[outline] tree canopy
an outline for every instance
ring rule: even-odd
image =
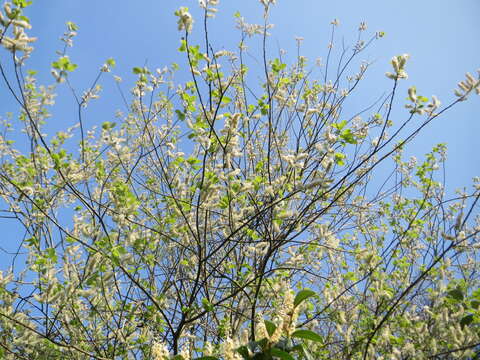
[[[480,357],[479,216],[480,179],[451,198],[446,196],[442,172],[446,156],[446,144],[438,144],[422,158],[403,156],[408,144],[434,120],[480,91],[480,78],[467,73],[444,106],[436,96],[426,96],[413,86],[404,91],[401,84],[408,75],[408,54],[398,55],[391,59],[391,88],[375,102],[358,109],[348,105],[372,64],[361,59],[365,49],[385,35],[381,31],[368,35],[366,23],[359,24],[357,43],[341,50],[335,64],[331,45],[323,62],[312,63],[302,55],[298,38],[298,55],[291,60],[283,52],[269,59],[269,12],[275,0],[260,0],[264,24],[249,24],[239,12],[234,16],[241,40],[237,48],[228,51],[209,41],[208,27],[217,12],[218,0],[200,0],[204,18],[195,20],[186,6],[178,8],[179,52],[185,56],[185,64],[156,68],[133,66],[136,79],[129,94],[122,91],[122,79],[115,71],[116,60],[107,58],[90,87],[81,93],[70,80],[70,73],[80,70],[68,54],[80,27],[67,21],[62,49],[51,66],[52,84],[42,86],[27,65],[36,39],[24,11],[30,1],[14,0],[5,3],[0,13],[0,73],[8,95],[19,111],[3,117],[0,138],[0,191],[4,216],[16,219],[20,232],[4,241],[14,242],[19,250],[9,256],[8,269],[0,273],[0,357],[7,359],[83,359],[222,360],[275,359],[476,359]],[[112,120],[89,127],[82,120],[92,101],[102,101],[101,83],[113,77],[125,102]],[[53,134],[45,134],[57,92],[69,91],[76,102],[76,125]],[[245,55],[252,42],[260,46],[259,62]],[[404,106],[404,118],[392,121],[392,107]],[[28,139],[27,147],[12,135],[20,129]],[[192,32],[203,33],[203,43],[192,43]],[[332,45],[337,22],[332,20]],[[177,80],[179,73],[190,77],[185,81]]]

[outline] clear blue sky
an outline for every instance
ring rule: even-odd
[[[409,86],[416,85],[419,93],[428,97],[435,93],[444,105],[454,98],[452,92],[458,81],[463,79],[466,71],[474,73],[480,66],[480,25],[478,21],[480,6],[479,0],[393,1],[376,0],[356,1],[278,0],[272,11],[271,22],[275,24],[270,41],[270,52],[275,55],[280,47],[294,52],[295,36],[304,36],[303,54],[313,60],[326,54],[331,19],[340,19],[339,35],[349,44],[354,41],[358,25],[362,20],[368,23],[368,34],[383,30],[387,36],[366,51],[366,58],[375,62],[362,89],[367,103],[390,88],[390,84],[383,74],[390,69],[388,62],[393,55],[405,53],[412,54],[407,69],[410,78],[402,83],[398,99],[403,99]],[[144,0],[140,1],[110,0],[55,0],[37,1],[27,10],[34,26],[32,31],[39,39],[29,67],[41,71],[41,80],[50,81],[49,71],[51,62],[56,58],[55,51],[61,47],[59,39],[64,30],[66,20],[78,23],[80,29],[73,48],[69,52],[71,59],[80,66],[72,78],[77,89],[83,89],[91,83],[99,66],[111,56],[117,61],[116,73],[124,78],[124,90],[128,91],[132,80],[131,67],[147,65],[154,68],[181,61],[176,51],[181,34],[177,30],[173,12],[181,5],[188,6],[197,20],[193,36],[200,33],[200,13],[196,0],[175,1]],[[480,174],[480,163],[476,155],[478,146],[480,97],[471,97],[468,102],[461,104],[431,125],[414,143],[410,153],[422,155],[438,142],[448,142],[447,182],[450,189],[470,183],[472,177]],[[258,0],[221,0],[217,18],[212,21],[211,39],[217,49],[233,49],[238,42],[240,33],[234,28],[233,15],[237,10],[251,23],[261,21],[262,7]],[[121,104],[119,93],[107,91],[112,84],[111,79],[105,79],[105,97],[86,113],[91,124],[106,121]],[[67,96],[59,96],[59,105],[52,120],[55,128],[72,125],[75,118],[71,99]],[[406,112],[401,110],[394,115],[394,120],[400,121]]]
[[[358,24],[365,20],[368,25],[368,35],[383,30],[387,35],[366,51],[365,58],[375,61],[360,91],[359,98],[367,104],[391,88],[391,81],[385,78],[384,73],[390,70],[389,60],[394,55],[406,53],[412,54],[406,69],[410,78],[401,84],[399,99],[405,98],[408,86],[416,85],[419,93],[428,97],[435,93],[445,105],[454,99],[453,90],[467,71],[474,73],[480,66],[480,26],[479,22],[480,4],[479,0],[393,1],[367,0],[361,1],[279,0],[272,11],[271,22],[275,24],[270,41],[269,52],[274,55],[282,48],[294,53],[296,36],[304,37],[303,54],[312,60],[326,55],[331,19],[339,18],[338,39],[344,39],[350,45],[356,38]],[[69,50],[70,59],[79,66],[71,78],[73,84],[80,93],[90,85],[104,61],[111,56],[118,62],[114,72],[124,78],[123,86],[126,93],[135,79],[130,70],[135,66],[162,67],[173,62],[183,63],[177,52],[180,37],[173,12],[180,6],[188,6],[197,20],[193,37],[200,32],[200,12],[196,1],[152,0],[133,1],[119,0],[34,0],[34,4],[26,10],[34,27],[30,32],[39,39],[27,68],[38,70],[40,83],[53,83],[50,73],[50,63],[56,60],[55,50],[61,49],[62,43],[58,40],[64,31],[66,20],[78,23],[80,29],[73,48]],[[449,190],[470,184],[473,176],[480,175],[480,163],[478,159],[480,97],[473,96],[466,102],[461,104],[429,126],[414,142],[408,153],[421,156],[438,142],[448,143],[447,182]],[[250,23],[261,22],[262,7],[258,0],[221,0],[217,17],[212,21],[211,40],[216,49],[234,49],[239,40],[239,34],[234,25],[233,15],[237,10]],[[113,89],[113,79],[106,77],[103,82],[105,89],[102,98],[86,110],[86,127],[113,119],[114,111],[122,107],[121,97]],[[47,129],[52,132],[73,125],[77,119],[73,101],[66,86],[60,86],[58,101]],[[17,110],[10,98],[2,96],[0,103],[3,113]],[[401,121],[408,113],[400,107],[394,114],[394,120]],[[11,222],[1,221],[0,228],[10,234]],[[5,94],[3,84],[0,89]]]

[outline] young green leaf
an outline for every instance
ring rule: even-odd
[[[471,324],[474,320],[474,316],[471,314],[465,316],[461,319],[460,324],[462,327],[462,328]]]
[[[70,21],[68,21],[66,22],[67,28],[70,31],[78,31],[79,27],[74,23]]]
[[[109,60],[108,58],[106,62],[109,66],[114,67],[115,67],[116,63],[114,59],[113,58],[109,58]]]
[[[305,300],[311,297],[316,295],[316,293],[314,291],[306,289],[304,289],[297,293],[294,300],[294,306],[296,307],[300,304]]]
[[[295,338],[299,338],[313,341],[322,343],[323,342],[323,338],[321,336],[314,332],[313,331],[300,329],[293,332],[291,336]]]
[[[288,353],[280,349],[274,347],[274,348],[271,349],[271,354],[276,357],[280,358],[282,360],[294,360],[294,358]]]
[[[462,290],[459,287],[448,292],[448,297],[449,297],[458,301],[463,301],[464,297]]]
[[[264,320],[265,326],[270,337],[271,336],[272,336],[275,331],[277,327],[273,322],[266,320]]]

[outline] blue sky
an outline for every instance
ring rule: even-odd
[[[339,18],[338,39],[345,39],[346,44],[352,44],[356,38],[358,24],[365,20],[368,25],[367,35],[383,30],[387,35],[366,51],[364,58],[375,61],[358,96],[367,103],[390,89],[390,81],[383,76],[390,69],[389,60],[394,55],[405,53],[412,54],[407,66],[409,78],[401,84],[399,100],[404,99],[408,86],[415,85],[419,93],[428,97],[435,93],[444,104],[454,99],[452,91],[467,71],[474,73],[480,66],[480,26],[478,22],[480,2],[476,0],[399,1],[354,1],[278,0],[272,11],[271,22],[275,24],[270,41],[269,53],[277,55],[279,47],[295,53],[295,35],[304,37],[302,53],[312,60],[326,55],[331,19]],[[49,71],[51,62],[56,59],[55,51],[61,48],[59,38],[64,31],[66,20],[78,23],[80,29],[73,48],[69,50],[70,58],[80,66],[71,79],[78,90],[83,90],[93,81],[98,69],[107,58],[112,57],[117,61],[116,73],[124,78],[123,88],[127,93],[134,78],[130,70],[134,66],[162,67],[173,62],[183,63],[177,51],[181,34],[176,30],[176,20],[172,13],[180,6],[188,6],[197,20],[193,36],[200,36],[200,13],[196,0],[174,1],[144,0],[140,2],[111,0],[94,1],[90,0],[51,0],[43,2],[37,0],[28,10],[33,26],[32,32],[40,38],[28,67],[39,70],[42,82],[51,82]],[[475,156],[480,125],[478,117],[480,98],[472,96],[469,101],[461,104],[429,126],[413,144],[408,153],[421,156],[438,142],[448,143],[447,186],[452,189],[468,184],[472,177],[480,174],[480,163]],[[238,10],[248,23],[261,22],[262,7],[258,0],[221,0],[217,17],[211,23],[210,37],[216,49],[234,49],[239,40],[239,34],[234,25],[233,14]],[[114,111],[122,106],[119,93],[107,90],[113,87],[113,81],[106,77],[103,82],[106,96],[87,111],[87,121],[98,124],[113,117]],[[54,129],[72,125],[75,120],[72,96],[66,95],[58,97],[58,105],[51,120]],[[399,105],[393,119],[400,122],[406,113]]]
[[[340,19],[337,40],[344,38],[347,45],[355,41],[359,23],[364,20],[368,25],[367,35],[383,30],[387,35],[367,50],[362,58],[374,61],[356,100],[365,105],[391,89],[391,82],[383,74],[390,69],[389,61],[392,56],[405,53],[412,54],[406,68],[410,78],[402,82],[398,99],[403,102],[408,87],[415,84],[419,93],[428,97],[435,93],[445,105],[454,99],[453,90],[467,71],[474,73],[480,66],[480,26],[478,20],[480,0],[398,1],[373,0],[357,1],[279,0],[272,10],[271,22],[275,24],[270,41],[269,52],[274,58],[280,48],[285,49],[294,57],[297,36],[303,37],[302,54],[312,60],[326,56],[332,18]],[[65,30],[65,21],[72,21],[79,25],[79,32],[69,53],[71,60],[80,66],[71,76],[72,84],[81,93],[91,84],[105,60],[111,57],[118,63],[114,72],[124,78],[123,89],[127,94],[134,80],[131,69],[135,66],[163,67],[174,62],[185,64],[177,51],[181,35],[178,31],[173,13],[179,6],[188,6],[197,20],[194,28],[193,43],[200,38],[200,12],[196,1],[150,0],[135,1],[117,0],[34,0],[33,5],[26,10],[34,28],[29,33],[39,38],[27,68],[38,70],[40,83],[48,84],[53,82],[50,72],[50,64],[58,58],[55,52],[63,47],[59,39]],[[430,150],[433,145],[444,141],[448,144],[447,187],[450,193],[454,189],[471,183],[471,178],[480,174],[480,163],[478,159],[478,146],[480,97],[472,96],[468,101],[457,106],[432,124],[413,142],[407,154],[421,156]],[[217,17],[211,21],[210,37],[215,49],[236,49],[240,36],[234,25],[234,13],[238,10],[248,23],[261,22],[263,9],[258,0],[221,0]],[[113,120],[115,110],[122,108],[122,102],[111,77],[105,77],[102,82],[105,89],[102,98],[88,107],[85,117],[86,127]],[[73,125],[77,119],[73,100],[66,86],[60,86],[56,105],[52,110],[53,116],[46,128],[50,133]],[[16,107],[11,99],[1,96],[2,115],[9,111],[15,111]],[[398,122],[407,117],[407,112],[398,104],[392,118]],[[9,231],[12,225],[2,221],[0,228]],[[4,93],[3,84],[0,89]]]

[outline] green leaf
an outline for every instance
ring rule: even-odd
[[[67,65],[66,63],[65,70],[71,72],[75,70],[78,66],[77,64],[69,63]]]
[[[345,161],[344,160],[346,157],[346,155],[342,153],[337,152],[336,154],[335,152],[335,163],[341,166],[345,165]]]
[[[464,296],[462,291],[459,287],[448,292],[448,297],[449,297],[458,301],[462,301],[464,300]]]
[[[345,126],[347,124],[347,120],[344,120],[338,123],[330,125],[337,130],[342,130]]]
[[[185,52],[187,48],[186,47],[186,42],[185,40],[181,40],[181,45],[178,50],[180,52]]]
[[[188,158],[187,161],[190,165],[195,165],[200,163],[202,162],[198,159],[192,156]]]
[[[247,360],[247,359],[251,358],[249,356],[249,352],[247,347],[246,346],[242,346],[236,349],[236,350],[241,356],[242,354],[243,359]]]
[[[177,109],[176,111],[175,109],[176,116],[177,114],[178,119],[182,121],[185,120],[185,114],[181,111]]]
[[[192,359],[195,360],[219,360],[219,358],[218,357],[210,356],[203,356],[198,358]]]
[[[106,130],[111,129],[116,126],[116,123],[115,122],[111,122],[107,121],[102,123],[102,129]]]
[[[272,71],[275,73],[277,73],[284,69],[286,66],[286,64],[280,62],[280,61],[277,57],[272,63]]]
[[[67,29],[70,31],[77,31],[79,29],[78,25],[77,25],[74,23],[70,21],[68,21],[67,23],[66,21]]]
[[[270,360],[272,359],[271,355],[268,355],[262,352],[254,355],[253,358],[247,358],[245,359],[262,360]]]
[[[77,68],[77,65],[73,63],[71,63],[67,55],[66,56],[60,57],[57,61],[52,63],[52,67],[60,70],[67,71],[71,72]]]
[[[24,21],[28,23],[29,25],[30,23],[30,22],[29,18],[23,15],[21,15],[20,14],[19,19]]]
[[[473,314],[470,314],[465,316],[461,319],[460,323],[462,327],[470,325],[473,322],[474,318]]]
[[[39,245],[39,241],[36,237],[32,237],[30,238],[25,240],[26,243],[30,246],[37,246]]]
[[[294,358],[288,353],[275,347],[271,349],[271,354],[283,360],[294,360]]]
[[[277,327],[274,323],[268,320],[264,320],[265,326],[270,337],[271,336],[272,336],[275,331]]]
[[[134,74],[141,74],[145,75],[146,74],[150,74],[150,72],[146,67],[140,68],[142,67],[134,67],[132,70]]]
[[[340,136],[346,143],[353,144],[357,144],[357,141],[354,136],[351,130],[352,129],[345,129],[340,135]]]
[[[49,248],[44,252],[46,252],[45,257],[55,263],[57,262],[57,257],[55,248]]]
[[[108,58],[106,62],[109,66],[114,67],[115,67],[116,63],[114,59],[113,58],[109,58],[109,60]]]
[[[305,300],[311,297],[316,295],[316,293],[314,291],[306,289],[304,289],[297,293],[294,300],[294,306],[296,307],[300,304]]]
[[[472,297],[480,301],[480,288],[476,289],[476,290],[472,292]]]
[[[24,8],[32,4],[32,1],[20,0],[13,0],[13,4],[21,8]]]
[[[202,301],[202,305],[204,309],[208,312],[210,312],[214,310],[214,306],[213,305],[207,298],[203,298]]]
[[[295,338],[299,338],[313,341],[322,343],[323,342],[323,338],[321,336],[314,332],[313,331],[300,329],[301,330],[296,330],[291,336]]]

